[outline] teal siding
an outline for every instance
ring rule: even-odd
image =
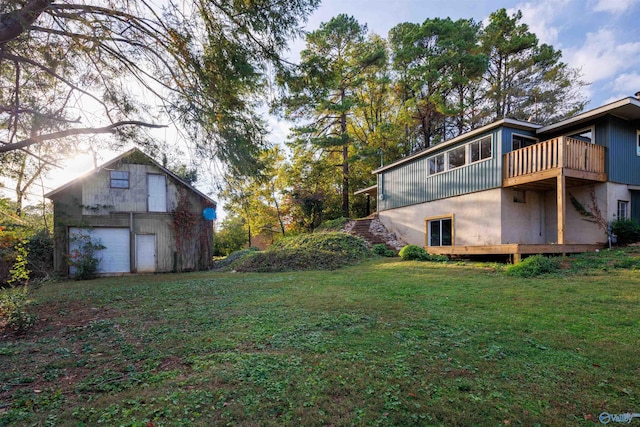
[[[528,136],[535,138],[539,138],[534,132],[525,130],[509,128],[502,128],[502,153],[507,153],[512,151],[512,138],[513,134]]]
[[[378,174],[378,187],[379,195],[383,195],[383,199],[379,200],[379,210],[386,210],[460,195],[468,193],[500,187],[502,182],[501,149],[501,135],[502,129],[498,128],[493,131],[460,142],[398,166]],[[492,135],[492,157],[487,159],[434,175],[428,177],[428,159],[436,155],[461,145],[481,139],[489,135]]]
[[[635,185],[640,185],[640,158],[636,154],[636,145],[637,131],[639,125],[616,117],[610,116],[607,122],[607,136],[606,143],[608,155],[607,164],[607,170],[609,181],[620,183]]]

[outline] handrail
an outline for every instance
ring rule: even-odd
[[[596,173],[605,173],[605,147],[596,144],[567,137],[559,137],[548,140],[504,154],[503,173],[504,179],[507,179],[557,168],[563,168]]]

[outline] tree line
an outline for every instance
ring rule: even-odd
[[[267,176],[277,170],[278,177],[261,180],[242,180],[242,185],[232,184],[228,191],[252,197],[227,197],[227,208],[235,217],[230,220],[256,231],[276,228],[266,224],[280,224],[280,232],[284,235],[283,221],[294,229],[312,230],[323,221],[340,217],[362,216],[365,212],[365,198],[352,198],[353,191],[375,184],[374,169],[502,118],[508,118],[547,124],[575,114],[586,106],[579,71],[562,62],[561,52],[546,44],[542,44],[523,22],[521,11],[510,16],[504,8],[490,14],[485,26],[470,19],[430,18],[421,23],[400,23],[390,30],[387,38],[369,33],[366,25],[347,15],[338,15],[306,35],[306,43],[298,67],[282,70],[276,77],[283,94],[274,104],[274,111],[293,123],[290,140],[286,141],[290,153],[289,160],[273,159]],[[270,197],[258,195],[268,188]],[[280,205],[275,209],[274,202],[279,195]],[[274,181],[280,183],[278,191],[274,187]]]
[[[539,41],[523,22],[520,11],[510,16],[503,8],[491,14],[485,25],[469,19],[432,18],[420,23],[398,23],[385,37],[369,33],[368,27],[349,15],[338,15],[305,35],[306,46],[297,65],[281,58],[288,41],[302,33],[300,28],[320,0],[280,0],[165,2],[159,5],[141,0],[109,0],[103,5],[90,0],[21,0],[0,3],[0,177],[9,178],[16,194],[12,219],[5,212],[0,226],[22,220],[24,196],[63,159],[73,156],[79,147],[97,152],[106,147],[114,149],[133,141],[149,153],[162,153],[165,167],[179,167],[179,148],[170,142],[162,144],[146,130],[173,123],[195,158],[216,159],[225,171],[223,196],[230,220],[247,236],[263,234],[276,238],[292,230],[314,230],[323,220],[364,215],[365,200],[351,196],[354,190],[374,184],[373,169],[503,117],[546,123],[574,114],[585,106],[579,72],[561,62],[561,52]],[[279,147],[269,143],[267,122],[259,111],[269,102],[274,113],[293,124],[291,137]],[[274,86],[279,92],[275,99],[265,99]]]

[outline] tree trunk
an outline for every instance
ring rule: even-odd
[[[348,142],[344,142],[342,153],[342,174],[343,178],[342,187],[342,208],[344,217],[349,219],[349,180],[348,147]],[[342,111],[340,119],[340,132],[342,137],[346,136],[347,130],[346,113]],[[341,104],[344,105],[345,91],[343,88],[341,94]]]
[[[49,7],[53,0],[30,0],[21,9],[8,13],[0,14],[0,45],[16,38],[29,28],[46,8]]]

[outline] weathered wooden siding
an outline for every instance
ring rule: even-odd
[[[470,138],[455,145],[446,147],[439,151],[435,151],[428,156],[419,157],[413,161],[402,164],[395,168],[384,171],[378,174],[378,190],[379,198],[378,205],[380,211],[446,198],[483,190],[500,187],[502,182],[501,149],[502,133],[500,127],[490,132]],[[483,138],[487,136],[492,136],[492,157],[451,170],[428,176],[428,159],[452,149]]]
[[[148,212],[148,174],[164,174],[160,169],[152,165],[131,164],[121,163],[115,170],[129,172],[129,188],[110,188],[110,170],[104,169],[86,179],[82,190],[83,210],[84,215],[98,215],[113,211],[134,212]],[[175,183],[167,176],[167,210],[171,211],[177,204],[177,189]]]
[[[120,162],[109,169],[103,169],[81,180],[55,195],[54,202],[55,234],[54,261],[56,270],[63,272],[68,271],[66,256],[68,252],[68,227],[125,227],[130,229],[131,255],[131,271],[135,271],[135,234],[156,235],[157,271],[163,272],[204,268],[210,266],[213,246],[213,233],[212,222],[202,219],[202,211],[211,204],[154,165]],[[181,189],[186,190],[190,210],[198,220],[192,236],[189,242],[184,243],[185,249],[182,257],[177,253],[173,211],[177,208]],[[167,192],[167,213],[148,212],[147,196],[148,174],[162,174],[166,176]],[[129,171],[129,189],[110,188],[110,170]]]

